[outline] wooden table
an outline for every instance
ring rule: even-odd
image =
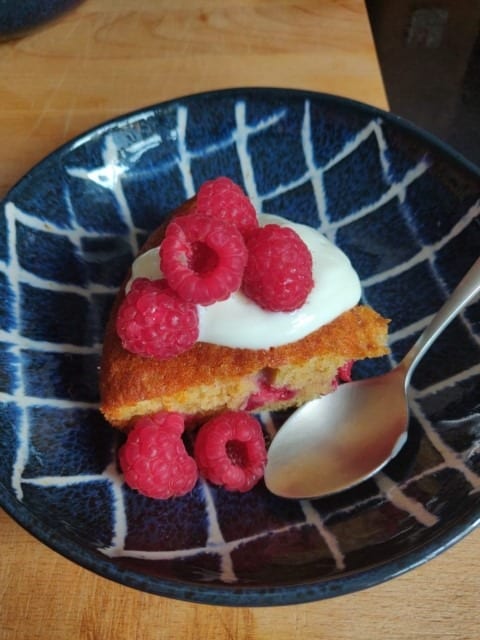
[[[246,85],[292,87],[323,91],[352,97],[385,108],[387,104],[365,8],[362,0],[240,0],[236,2],[181,0],[87,0],[75,10],[25,38],[0,44],[0,197],[37,161],[68,139],[103,120],[146,105],[198,91]],[[224,608],[178,602],[135,591],[92,574],[46,548],[0,511],[0,640],[122,640],[170,638],[229,638],[293,640],[307,638],[374,640],[387,637],[395,640],[417,638],[474,640],[479,634],[477,609],[480,592],[480,530],[434,560],[397,579],[362,592],[312,604],[275,608]]]

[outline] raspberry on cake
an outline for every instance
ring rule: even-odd
[[[243,278],[242,289],[245,294],[263,308],[272,311],[292,311],[301,307],[305,302],[313,287],[312,266],[312,256],[307,246],[298,235],[290,228],[273,224],[268,224],[251,232],[248,236],[246,244],[248,257]]]
[[[177,218],[167,226],[165,236],[160,247],[160,268],[169,284],[183,300],[202,305],[209,305],[227,298],[240,287],[247,258],[247,251],[242,235],[235,225],[210,216],[196,213]]]
[[[198,338],[198,315],[196,306],[181,299],[169,286],[165,279],[151,280],[144,278],[137,278],[133,282],[130,290],[120,305],[116,320],[116,331],[125,349],[132,353],[146,357],[150,356],[165,359],[175,356],[191,348]]]
[[[199,213],[212,216],[235,225],[244,236],[259,226],[255,209],[250,201],[245,195],[240,187],[227,177],[220,177],[215,179],[207,181],[200,186],[196,199],[196,212]]]
[[[112,426],[129,430],[137,417],[165,411],[179,413],[198,423],[226,411],[286,409],[333,391],[338,381],[348,377],[352,361],[386,355],[388,321],[368,306],[358,304],[361,292],[358,277],[347,257],[315,229],[277,217],[261,214],[252,222],[251,204],[241,189],[223,177],[201,187],[197,198],[191,199],[172,214],[168,221],[152,233],[133,265],[115,303],[106,329],[100,376],[101,410]],[[117,319],[138,278],[146,277],[156,283],[166,277],[181,302],[195,307],[198,318],[198,335],[194,337],[193,321],[187,325],[180,315],[178,320],[188,339],[182,344],[178,336],[166,339],[175,343],[173,356],[151,345],[146,353],[134,352],[117,331]],[[180,235],[182,224],[191,234],[173,271],[180,270],[200,293],[195,304],[169,272],[176,251],[167,245],[162,249],[163,239]],[[212,218],[211,227],[221,229],[219,244],[198,229],[205,227],[205,216]],[[155,331],[139,331],[144,342],[148,342]],[[228,280],[229,293],[225,294],[224,280]],[[154,312],[163,323],[163,312]],[[267,235],[262,244],[254,239]],[[230,239],[224,236],[225,229],[230,229]],[[223,270],[234,275],[226,277]]]

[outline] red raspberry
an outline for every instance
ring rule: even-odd
[[[339,381],[344,382],[350,382],[352,379],[352,370],[354,363],[354,359],[346,361],[338,370],[337,373],[337,377]]]
[[[261,427],[257,420],[250,414],[240,411],[228,411],[210,420],[199,429],[194,448],[194,453],[200,473],[208,480],[230,491],[246,492],[252,488],[263,475],[267,455]]]
[[[355,361],[353,360],[346,361],[341,367],[338,368],[335,376],[332,381],[332,390],[336,390],[341,383],[349,383],[352,379],[352,369]]]
[[[203,183],[197,194],[196,203],[196,211],[201,214],[214,216],[235,225],[244,236],[254,229],[258,227],[258,223],[256,211],[251,202],[240,187],[227,177],[220,177]]]
[[[193,458],[188,455],[181,437],[184,430],[183,415],[176,413],[161,412],[150,416],[146,416],[139,419],[129,434],[125,443],[119,450],[119,462],[128,486],[151,498],[164,499],[183,495],[192,490],[196,483],[198,476],[197,466]]]
[[[133,353],[146,357],[150,356],[160,359],[166,359],[177,355],[187,350],[193,346],[198,338],[199,331],[198,314],[196,306],[181,299],[168,285],[165,280],[158,280],[152,281],[145,278],[136,278],[129,292],[122,302],[118,311],[116,323],[117,332],[125,349]]]
[[[176,218],[168,225],[160,250],[160,267],[169,284],[181,298],[189,302],[204,305],[227,299],[231,293],[240,288],[243,273],[247,258],[247,251],[241,234],[233,225],[212,217],[194,213]]]
[[[270,311],[292,311],[301,307],[304,303],[314,284],[312,274],[312,256],[307,246],[294,230],[275,224],[269,224],[249,234],[246,242],[248,253],[248,258],[242,285],[242,289],[245,294],[263,308]]]

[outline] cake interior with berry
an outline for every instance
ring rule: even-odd
[[[313,228],[271,215],[258,214],[242,190],[225,177],[204,183],[195,197],[184,204],[151,234],[132,266],[114,304],[105,333],[100,380],[101,410],[111,425],[128,431],[139,417],[165,412],[181,413],[193,425],[226,411],[252,412],[287,409],[334,390],[338,383],[349,379],[352,362],[387,354],[387,320],[370,307],[359,303],[361,292],[359,279],[346,255]]]

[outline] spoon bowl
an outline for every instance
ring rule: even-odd
[[[270,445],[265,473],[265,483],[272,493],[289,498],[307,498],[320,497],[352,487],[375,474],[398,453],[407,439],[408,421],[408,408],[407,391],[413,371],[433,342],[480,290],[480,257],[469,270],[450,297],[432,319],[420,337],[397,367],[383,375],[342,385],[335,392],[309,402],[293,413],[282,426]]]
[[[408,420],[408,409],[403,397],[404,376],[401,369],[397,368],[385,375],[340,386],[334,393],[307,403],[294,413],[281,428],[269,450],[265,478],[268,489],[279,496],[294,498],[311,498],[333,493],[346,489],[366,479],[380,469],[402,448],[407,436],[405,426]],[[388,420],[388,429],[384,427]]]

